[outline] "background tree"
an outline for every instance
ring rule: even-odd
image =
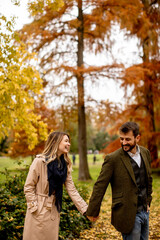
[[[69,96],[65,98],[67,99],[67,104],[65,103],[57,107],[57,111],[56,109],[57,115],[57,120],[59,129],[60,129],[63,131],[68,132],[70,136],[71,142],[70,152],[77,153],[78,153],[78,144],[77,140],[78,136],[78,130],[77,117],[78,119],[77,112],[77,104],[75,98]]]
[[[7,20],[3,15],[0,18],[0,140],[4,139],[9,133],[11,129],[22,130],[26,133],[27,137],[27,142],[30,148],[33,148],[38,142],[38,135],[40,139],[45,139],[47,133],[45,124],[41,121],[39,117],[33,113],[34,105],[35,98],[39,98],[41,94],[42,86],[42,81],[38,72],[35,68],[28,63],[33,60],[35,56],[27,51],[24,44],[20,42],[17,34],[13,33],[13,27],[12,22]],[[39,131],[38,133],[36,127],[38,127]]]
[[[159,50],[159,41],[160,19],[160,2],[158,1],[143,0],[139,2],[141,3],[140,13],[136,20],[129,25],[124,23],[124,21],[121,21],[121,28],[125,28],[128,32],[126,34],[131,36],[135,35],[139,40],[139,47],[141,50],[141,55],[142,63],[134,65],[126,69],[122,84],[127,91],[127,86],[133,86],[132,96],[134,96],[134,100],[132,104],[128,106],[128,110],[130,113],[130,119],[136,120],[142,125],[141,127],[144,137],[147,140],[146,145],[149,149],[151,153],[153,161],[156,161],[158,158],[158,140],[160,136],[160,131],[158,122],[160,117],[158,109],[160,104],[159,97],[160,92],[159,88],[160,82],[159,73],[160,73]],[[143,122],[143,125],[140,123]]]
[[[115,116],[117,116],[117,120],[114,125],[114,132],[116,132],[119,126],[124,122],[128,120],[137,121],[140,125],[142,133],[142,140],[147,148],[148,147],[151,152],[153,161],[156,162],[158,157],[158,145],[160,140],[159,127],[159,104],[160,106],[159,97],[159,86],[160,82],[159,75],[160,71],[159,64],[159,36],[160,22],[159,1],[140,0],[130,1],[115,1],[112,3],[108,0],[103,2],[102,9],[106,14],[110,13],[116,17],[113,20],[120,24],[121,29],[127,38],[136,36],[139,41],[139,49],[141,57],[141,63],[130,66],[119,76],[122,80],[122,86],[126,92],[125,96],[128,100],[124,111],[120,111],[118,117],[116,112]],[[103,117],[103,113],[99,116]],[[110,8],[112,9],[112,13],[111,13]]]
[[[48,85],[56,86],[56,90],[52,87],[52,96],[65,96],[72,93],[77,97],[78,115],[78,140],[80,161],[79,170],[79,179],[83,180],[91,178],[90,177],[87,160],[86,138],[85,97],[85,84],[87,87],[88,81],[93,83],[101,78],[116,78],[117,75],[115,69],[118,65],[114,64],[107,64],[107,60],[99,66],[91,66],[89,62],[87,62],[87,53],[92,53],[96,54],[100,52],[107,53],[109,42],[107,38],[106,32],[110,30],[112,19],[112,15],[104,15],[102,11],[98,11],[103,2],[99,1],[88,0],[84,1],[80,0],[66,0],[63,7],[57,12],[52,9],[51,5],[47,5],[44,0],[40,7],[38,2],[29,2],[29,10],[33,18],[33,22],[23,27],[21,34],[23,41],[32,43],[34,50],[39,53],[40,66],[43,70],[42,72],[44,81],[49,83]],[[69,92],[71,88],[73,91]]]
[[[99,131],[101,132],[97,132],[96,136],[93,139],[94,145],[95,143],[95,148],[100,151],[104,151],[102,150],[105,149],[108,144],[116,139],[117,139],[118,136],[117,135],[113,135],[111,136],[106,132],[103,130]]]
[[[2,156],[8,152],[9,143],[10,139],[9,141],[8,137],[5,137],[1,139],[0,146],[0,156]]]
[[[32,157],[32,160],[34,158],[36,154],[41,154],[44,148],[45,142],[43,139],[32,149],[29,148],[27,140],[27,136],[24,130],[16,131],[15,130],[11,132],[12,140],[10,144],[9,150],[7,155],[13,158],[25,157],[30,156]],[[56,113],[55,111],[46,107],[46,104],[43,103],[43,101],[41,102],[37,102],[35,103],[34,114],[36,114],[36,116],[40,116],[40,119],[46,124],[47,128],[47,134],[48,134],[52,131],[56,131],[58,128],[58,122],[57,118]],[[37,132],[39,132],[39,129],[37,129]]]
[[[157,126],[156,122],[158,123],[160,115],[159,115],[157,121],[156,118],[157,114],[156,107],[160,105],[159,96],[160,92],[159,88],[160,82],[159,73],[160,73],[159,50],[159,42],[160,18],[160,11],[159,13],[160,6],[160,2],[156,1],[142,0],[143,5],[142,12],[145,17],[144,22],[141,18],[142,26],[134,26],[135,32],[139,39],[142,47],[142,56],[143,64],[140,66],[143,71],[143,85],[141,82],[142,87],[138,85],[138,89],[136,89],[136,94],[134,90],[137,102],[137,108],[144,109],[145,113],[145,122],[146,128],[145,126],[144,133],[148,129],[151,131],[148,135],[148,140],[147,144],[150,151],[151,151],[152,157],[154,161],[158,159],[158,150],[156,142],[157,142],[157,137],[159,138],[160,134],[159,123]],[[137,96],[137,93],[141,89],[142,97],[141,101]],[[135,66],[135,72],[137,67]],[[139,78],[139,83],[141,80]]]
[[[96,53],[100,52],[107,53],[106,49],[109,49],[109,42],[110,38],[107,38],[110,32],[111,27],[117,22],[121,24],[121,29],[125,29],[126,36],[131,36],[136,35],[140,40],[140,46],[144,45],[142,40],[146,39],[146,33],[150,36],[150,29],[151,25],[148,19],[148,9],[146,14],[147,1],[143,2],[138,0],[130,1],[89,1],[71,1],[65,1],[64,7],[58,12],[52,10],[52,4],[45,4],[37,5],[38,1],[30,3],[30,10],[34,20],[32,23],[24,27],[22,33],[23,40],[28,41],[27,36],[29,37],[35,50],[39,53],[40,59],[40,65],[46,72],[42,72],[44,81],[49,82],[53,82],[53,85],[57,87],[55,92],[53,88],[52,94],[57,95],[62,95],[63,89],[63,95],[67,95],[71,92],[67,88],[75,88],[77,82],[77,95],[74,93],[78,99],[77,103],[78,107],[79,137],[80,159],[79,178],[84,179],[90,177],[87,167],[86,153],[86,147],[82,147],[84,143],[86,146],[86,136],[85,103],[86,100],[84,92],[89,78],[93,82],[103,77],[118,78],[116,70],[117,65],[89,66],[86,53]],[[146,102],[151,106],[151,99],[145,90],[144,96],[138,94],[133,105],[124,112],[123,111],[122,120],[125,112],[125,121],[135,119],[140,121],[138,111],[136,113],[134,106],[138,104],[137,99],[142,103],[144,97]],[[133,85],[138,86],[142,89],[142,81],[147,82],[145,78],[133,80],[132,70],[128,68],[126,72],[131,77],[127,79],[127,75],[119,75],[124,81],[123,87]],[[142,73],[138,76],[149,74],[146,67],[142,66],[140,70],[140,65],[136,69],[136,73]],[[158,1],[150,2],[150,6],[154,6],[151,11],[156,15],[158,7]],[[148,114],[144,109],[142,117],[144,121],[144,116]],[[148,125],[152,129],[153,121],[149,121]],[[155,39],[156,34],[152,34],[151,40]],[[153,107],[151,107],[149,112],[153,114]],[[54,74],[57,74],[60,78],[56,78]],[[110,121],[109,128],[111,127],[111,123],[115,121]],[[145,83],[145,89],[149,89]],[[117,124],[121,124],[122,121],[118,121]],[[116,113],[114,117],[119,115]],[[155,29],[158,29],[157,24]],[[139,85],[136,84],[138,80]],[[132,114],[134,108],[134,115]],[[113,116],[112,112],[109,114]],[[151,114],[149,118],[152,119]],[[156,136],[158,135],[156,131]]]
[[[51,131],[64,131],[68,133],[69,133],[71,140],[71,147],[70,152],[78,153],[77,133],[78,129],[77,118],[77,107],[73,105],[73,104],[70,99],[70,104],[67,106],[62,104],[62,105],[54,109],[49,108],[47,107],[47,103],[43,103],[43,98],[40,102],[36,102],[35,104],[34,113],[39,116],[40,116],[41,120],[46,124],[47,128],[47,131],[48,135]],[[9,149],[8,156],[14,158],[31,156],[32,158],[37,154],[41,153],[43,151],[45,142],[44,140],[40,141],[39,142],[34,148],[35,149],[30,149],[28,148],[27,139],[26,133],[23,131],[13,131],[11,134],[11,143]]]

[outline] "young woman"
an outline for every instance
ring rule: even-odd
[[[71,172],[71,161],[68,156],[68,154],[70,147],[70,140],[69,135],[63,132],[52,132],[47,139],[43,153],[41,155],[37,155],[30,167],[28,175],[25,184],[24,188],[24,192],[26,197],[27,205],[27,210],[25,220],[23,236],[23,240],[58,240],[59,225],[60,219],[60,213],[62,205],[62,201],[63,183],[66,188],[69,195],[77,208],[82,214],[86,212],[87,208],[87,204],[81,197],[75,187],[72,179]]]

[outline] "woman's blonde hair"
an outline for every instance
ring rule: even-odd
[[[62,141],[63,137],[63,136],[67,136],[69,139],[70,142],[70,138],[68,134],[64,132],[52,132],[48,137],[47,141],[46,141],[44,149],[42,153],[43,156],[47,157],[47,163],[48,163],[54,160],[58,157],[57,154],[60,142]],[[66,154],[65,152],[64,157],[67,163],[68,167],[68,169],[71,169],[71,161],[67,153]]]

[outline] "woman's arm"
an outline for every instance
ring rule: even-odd
[[[88,206],[87,204],[82,198],[75,187],[74,183],[73,182],[72,177],[70,172],[68,172],[67,177],[65,184],[66,189],[73,202],[77,208],[80,213],[83,214],[86,212]]]
[[[28,210],[29,208],[31,212],[35,212],[37,209],[38,208],[37,203],[37,197],[35,193],[36,187],[37,181],[38,183],[39,175],[39,166],[38,168],[39,162],[40,160],[37,158],[35,158],[29,169],[29,170],[24,187],[24,193],[26,198]]]

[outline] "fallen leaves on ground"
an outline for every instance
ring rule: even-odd
[[[80,236],[80,238],[74,240],[83,240],[87,239],[92,240],[105,240],[103,239],[109,240],[113,239],[122,240],[121,234],[111,225],[111,217],[110,219],[111,213],[111,195],[110,193],[106,193],[102,204],[100,216],[98,220],[94,223],[91,229],[83,231]],[[159,200],[159,196],[154,195],[153,200],[154,198],[150,211],[150,227],[149,240],[160,240],[160,211]]]

